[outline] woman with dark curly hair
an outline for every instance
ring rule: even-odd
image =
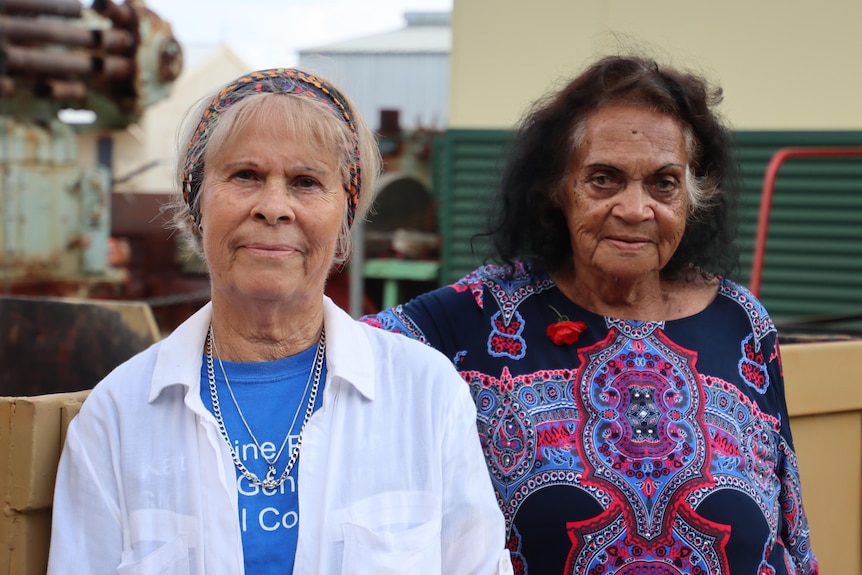
[[[508,544],[517,573],[809,574],[818,572],[801,498],[799,471],[788,422],[776,329],[763,307],[748,290],[726,278],[736,265],[733,164],[728,132],[715,111],[722,94],[700,76],[636,57],[607,57],[593,64],[559,92],[538,103],[518,130],[495,206],[497,218],[489,233],[501,265],[485,265],[449,287],[441,288],[364,321],[417,338],[446,353],[469,385],[478,409],[478,426],[488,467],[507,523]]]

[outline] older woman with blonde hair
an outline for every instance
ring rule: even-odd
[[[329,272],[350,258],[350,224],[370,207],[380,162],[373,137],[346,96],[318,77],[294,69],[272,69],[241,76],[204,101],[186,133],[179,158],[180,186],[174,221],[207,262],[213,299],[164,340],[121,365],[96,386],[70,426],[57,477],[49,573],[274,573],[504,573],[512,569],[503,543],[504,526],[483,461],[469,391],[443,356],[421,344],[356,323],[323,294]]]

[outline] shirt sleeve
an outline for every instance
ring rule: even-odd
[[[473,334],[465,332],[465,326],[481,325],[482,311],[469,292],[456,290],[453,286],[446,286],[421,295],[404,304],[382,311],[375,315],[369,315],[359,318],[361,322],[392,332],[408,336],[436,349],[453,361],[461,346],[471,344]]]
[[[113,470],[107,456],[108,449],[103,440],[99,442],[93,432],[97,430],[92,421],[84,421],[80,413],[70,424],[58,469],[54,497],[48,575],[56,575],[68,573],[70,569],[82,573],[115,573],[121,562],[123,543],[123,535]]]

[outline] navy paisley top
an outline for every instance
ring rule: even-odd
[[[776,329],[761,304],[743,287],[722,278],[717,298],[703,311],[690,317],[664,322],[627,321],[600,316],[578,307],[560,292],[548,275],[525,261],[511,267],[485,266],[455,283],[363,320],[423,341],[449,356],[471,389],[478,411],[478,426],[487,463],[507,527],[507,541],[517,574],[645,574],[774,575],[818,573],[800,493],[800,478],[788,422]],[[545,332],[548,325],[562,320],[581,321],[588,327],[573,344],[555,346]]]

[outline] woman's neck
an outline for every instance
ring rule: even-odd
[[[224,360],[249,362],[275,360],[294,355],[309,348],[319,340],[323,322],[323,302],[321,297],[317,305],[292,305],[255,302],[248,305],[235,305],[214,293],[212,325],[219,355]]]
[[[645,321],[667,321],[690,316],[700,312],[709,305],[717,293],[718,281],[713,277],[705,277],[701,274],[693,274],[691,278],[668,280],[661,278],[658,274],[639,278],[633,281],[607,276],[590,276],[569,270],[551,274],[553,280],[562,293],[579,306],[596,314],[614,318]]]

